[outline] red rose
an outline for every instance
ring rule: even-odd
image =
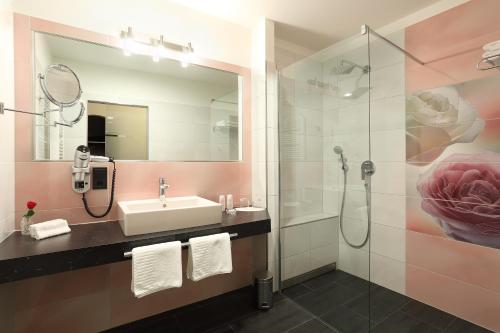
[[[27,207],[28,209],[32,209],[36,207],[37,203],[33,201],[28,201],[27,203]]]
[[[455,239],[500,249],[500,154],[489,152],[474,154],[454,154],[439,162],[436,167],[426,172],[418,182],[417,188],[423,198],[421,206],[424,211],[435,217],[438,223],[448,235]]]

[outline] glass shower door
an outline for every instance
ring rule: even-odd
[[[369,325],[370,230],[369,223],[370,176],[362,177],[362,165],[367,175],[371,165],[362,163],[370,160],[370,71],[368,36],[360,36],[346,42],[341,48],[333,46],[281,69],[279,75],[279,135],[280,169],[280,234],[281,286],[283,293],[298,305],[312,314],[320,323],[340,332],[357,331],[368,331]]]

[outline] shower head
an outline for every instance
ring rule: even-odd
[[[359,68],[364,72],[362,73],[366,73],[370,70],[368,65],[364,66],[362,66],[350,61],[342,59],[339,66],[333,67],[330,73],[330,74],[335,75],[343,75],[350,74],[355,68]]]
[[[346,92],[342,95],[343,98],[348,99],[355,99],[361,96],[366,93],[369,89],[368,87],[358,87],[354,89],[354,90]]]
[[[336,154],[342,154],[343,152],[343,151],[342,147],[338,146],[334,146],[334,148],[333,149]]]

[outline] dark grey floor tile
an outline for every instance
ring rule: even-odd
[[[273,295],[273,303],[279,302],[280,301],[287,298],[286,297],[286,296],[279,292],[274,292]]]
[[[204,332],[205,333],[234,333],[234,331],[229,324],[224,324],[226,325],[223,325],[214,329],[211,329]],[[168,331],[163,331],[166,332]]]
[[[319,276],[311,279],[303,283],[305,286],[311,289],[317,289],[337,281],[345,277],[350,274],[344,272],[340,270],[335,270],[330,272],[329,272]]]
[[[382,287],[377,287],[379,288],[372,289],[370,293],[366,293],[346,303],[346,306],[367,319],[369,315],[372,322],[377,323],[381,321],[395,311],[399,309],[410,301],[410,299],[403,295]]]
[[[290,299],[295,299],[306,294],[311,292],[312,290],[308,288],[302,284],[298,284],[291,287],[284,289],[282,293],[287,297],[292,298]]]
[[[362,290],[368,293],[370,284],[369,281],[347,273],[344,273],[342,277],[335,282],[341,285]]]
[[[443,332],[448,333],[484,333],[493,332],[478,326],[474,324],[458,318],[454,320],[454,321],[448,328],[443,331]]]
[[[361,316],[348,308],[344,306],[340,306],[323,315],[320,318],[334,328],[340,332],[344,333],[348,333],[369,332],[369,324],[368,319]]]
[[[451,322],[456,318],[452,315],[420,302],[413,300],[409,300],[411,301],[401,308],[401,312],[402,311],[419,320],[429,324],[435,327],[440,329],[444,329],[449,326]]]
[[[205,302],[202,306],[190,307],[176,314],[180,326],[183,332],[201,332],[216,328],[231,321],[247,316],[257,311],[255,308],[254,294],[246,292],[244,293],[236,293],[226,294],[218,297],[209,302]]]
[[[260,311],[252,314],[246,317],[230,323],[230,325],[235,332],[267,332],[271,333],[276,332],[284,332],[300,324],[312,319],[312,316],[291,301],[287,299],[275,304],[273,308],[267,311]],[[219,309],[222,311],[225,309]]]
[[[288,333],[335,333],[337,332],[333,330],[323,323],[316,319],[313,319],[298,326],[288,331]]]
[[[363,292],[356,289],[346,287],[333,283],[334,284],[327,285],[323,287],[296,299],[295,301],[309,311],[318,316],[320,316],[345,303],[350,300],[355,298]]]
[[[380,323],[373,327],[371,331],[373,333],[436,333],[442,332],[441,331],[423,322],[419,321],[405,313],[400,311],[397,311]]]

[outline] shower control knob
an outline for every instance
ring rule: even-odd
[[[367,160],[361,163],[361,178],[362,180],[366,180],[368,175],[368,177],[372,176],[375,172],[375,165],[372,160]]]

